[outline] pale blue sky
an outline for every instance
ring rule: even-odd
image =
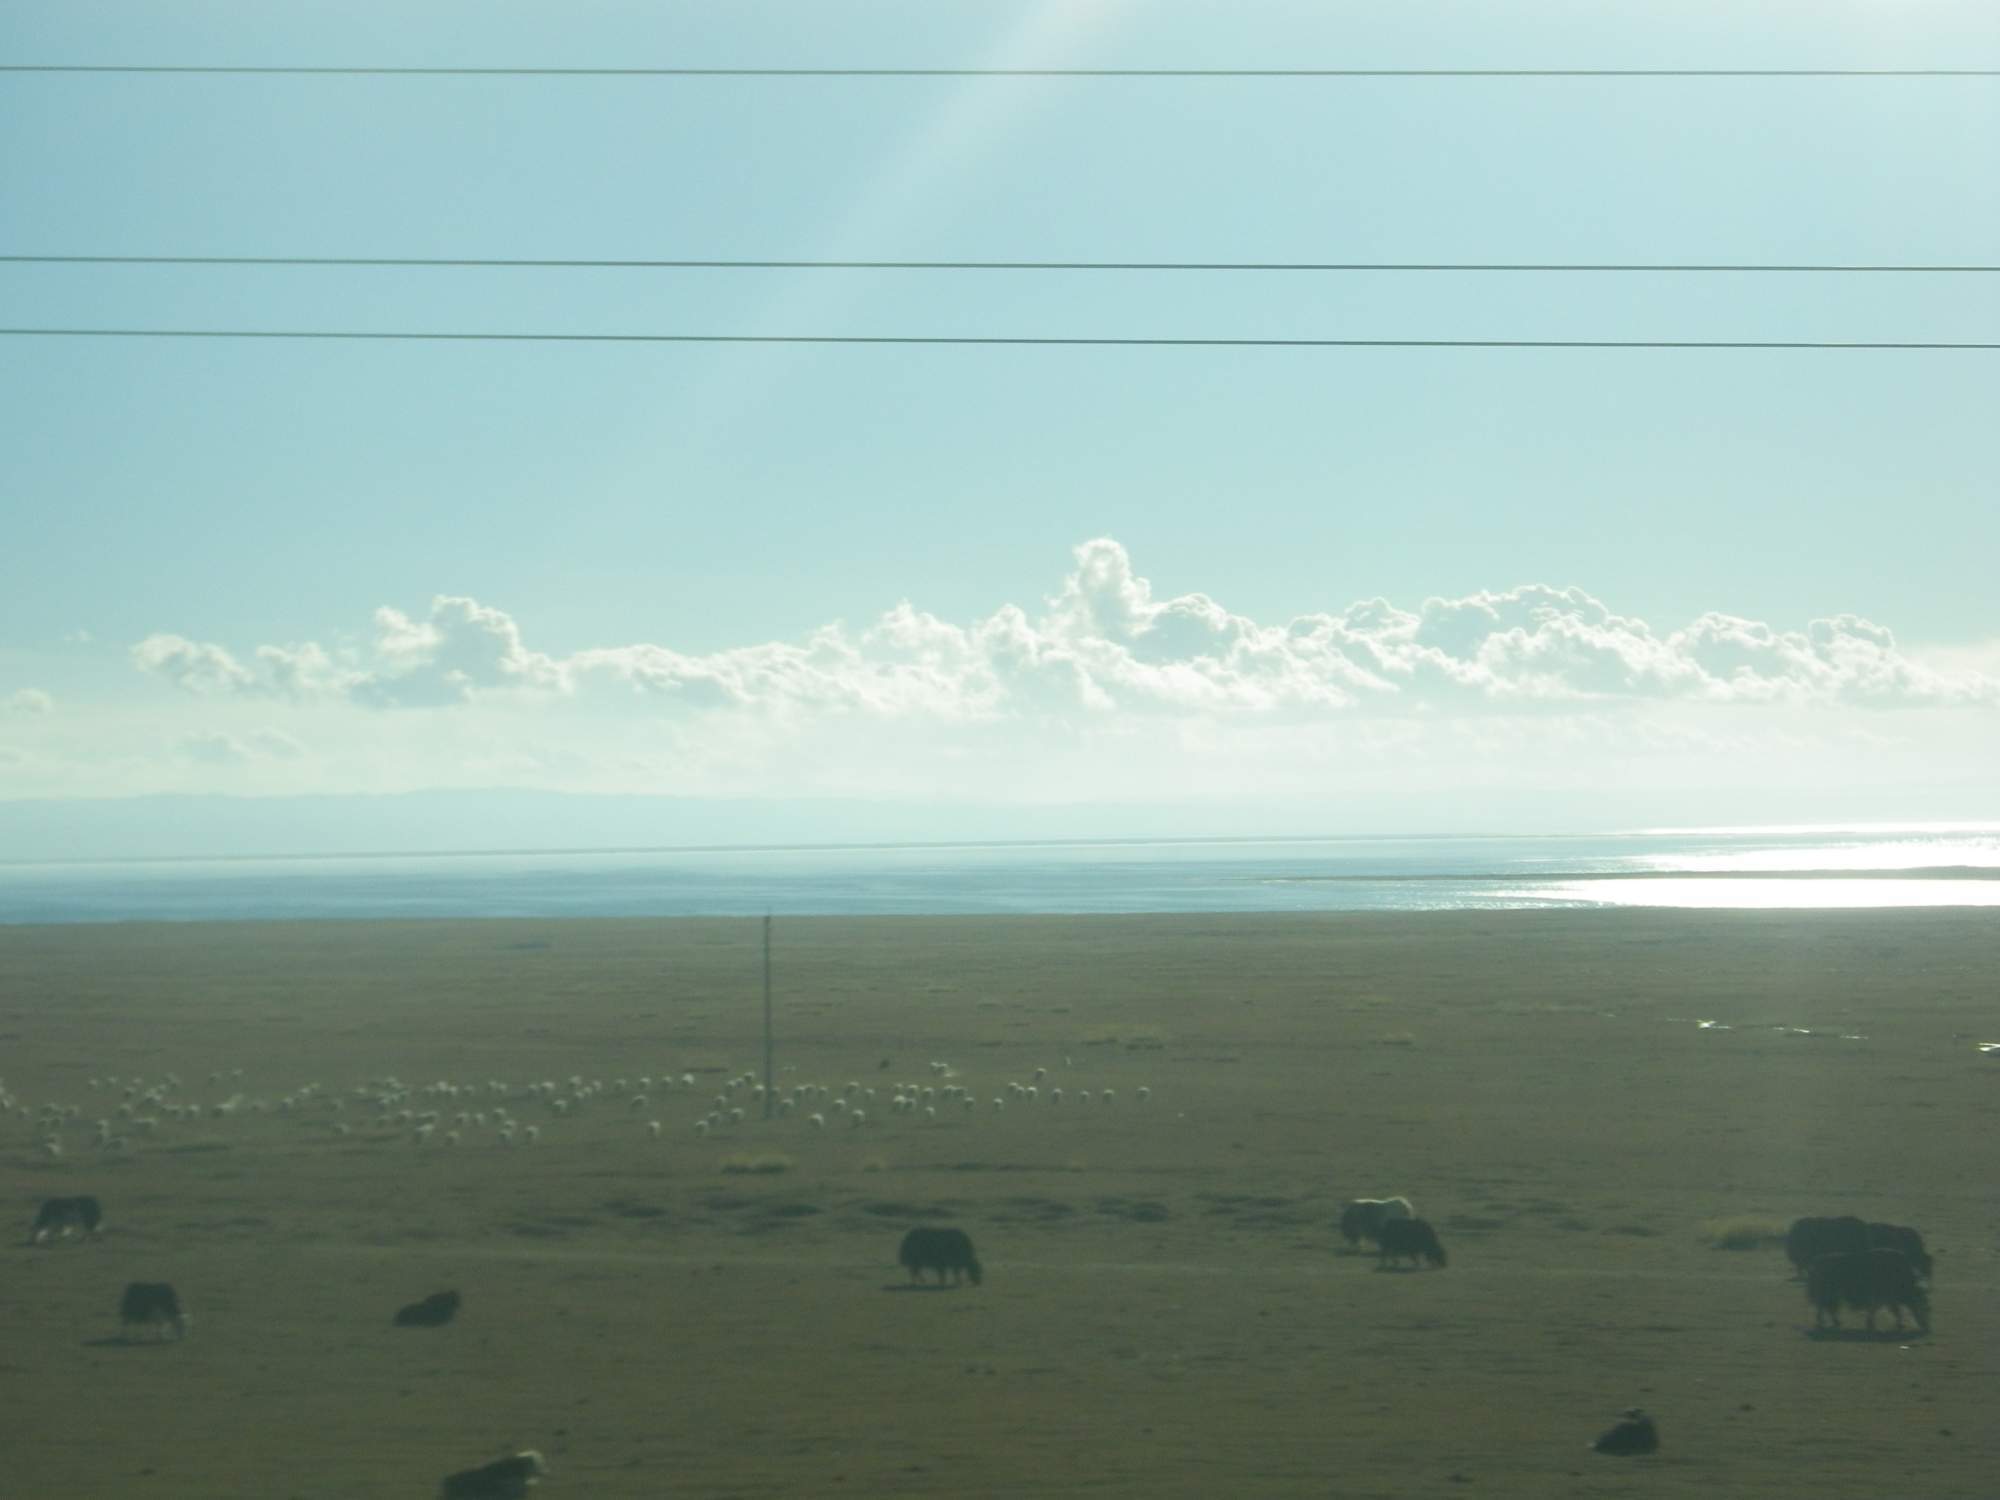
[[[648,647],[717,662],[842,621],[857,636],[900,601],[967,631],[1011,604],[1040,621],[1088,539],[1114,538],[1160,602],[1197,591],[1267,630],[1379,596],[1400,608],[1533,584],[1579,589],[1663,638],[1716,611],[1791,632],[1845,613],[1888,627],[1908,660],[1963,673],[1995,663],[1997,354],[1721,353],[293,345],[0,339],[7,559],[0,625],[0,798],[164,790],[364,790],[505,780],[582,789],[798,793],[785,775],[726,789],[667,760],[614,771],[561,760],[602,730],[568,675],[579,652]],[[2000,261],[2000,80],[1185,81],[224,78],[0,76],[0,252],[804,258]],[[1966,67],[2000,65],[2000,13],[1987,4],[730,4],[63,4],[0,12],[6,61],[341,65]],[[2000,339],[2000,277],[1290,277],[0,267],[0,324],[641,331],[1631,338]],[[382,653],[379,607],[423,621],[440,594],[505,613],[561,704],[466,703],[394,731],[355,684],[433,665],[421,644]],[[346,677],[301,695],[139,671],[132,648],[161,634],[219,647],[244,663],[266,644],[351,651]],[[1927,685],[1891,732],[1852,706],[1838,733],[1901,735],[1949,698],[1953,755],[1994,749],[1991,700]],[[534,725],[511,773],[436,750],[503,709]],[[730,707],[797,749],[817,735],[750,687]],[[421,739],[399,770],[331,747]],[[694,735],[686,718],[624,726],[636,737]],[[299,749],[259,758],[250,736],[269,730]],[[484,688],[533,686],[513,657]],[[1199,739],[1213,704],[1172,718]],[[1053,762],[1032,794],[1064,800]],[[1602,681],[1565,679],[1599,711]]]

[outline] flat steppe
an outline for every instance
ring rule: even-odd
[[[1122,1495],[1992,1497],[2000,1485],[2000,1054],[2000,920],[1981,912],[1504,914],[808,920],[775,923],[778,1087],[855,1085],[864,1125],[819,1099],[767,1124],[743,1075],[761,1071],[759,922],[703,920],[128,925],[0,928],[0,1194],[16,1227],[0,1250],[0,1467],[6,1494],[30,1497],[424,1497],[445,1472],[526,1445],[548,1455],[553,1496]],[[1938,1253],[1932,1335],[1820,1338],[1780,1249],[1716,1247],[1815,1212],[1916,1224]],[[1335,1232],[1344,1198],[1408,1193],[1450,1250],[1448,1269],[1383,1272]],[[985,1260],[984,1286],[911,1291],[895,1252],[915,1224],[962,1225]],[[123,1338],[115,1307],[128,1280],[172,1281],[195,1319],[182,1343]],[[108,1224],[93,1243],[25,1244],[38,1199],[97,1194]],[[1592,1456],[1587,1441],[1629,1404],[1657,1415],[1664,1449],[1637,1461]],[[465,1298],[449,1328],[393,1329],[395,1307],[445,1287]],[[972,1091],[931,1118],[890,1104],[902,1084]],[[36,1115],[74,1105],[50,1158]],[[747,1118],[697,1135],[721,1093]],[[500,1112],[541,1137],[506,1145]],[[126,1147],[95,1146],[98,1118]]]

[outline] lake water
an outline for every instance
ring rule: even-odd
[[[489,853],[304,858],[0,864],[0,924],[162,920],[789,915],[1486,910],[1652,906],[1739,909],[2000,906],[2000,825],[1864,830],[1713,830],[1556,837],[1411,838]]]

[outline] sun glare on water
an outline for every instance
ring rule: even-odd
[[[1846,909],[1916,907],[2000,907],[2000,881],[1842,878],[1705,879],[1693,876],[1620,880],[1614,879],[1557,883],[1533,888],[1522,895],[1554,903],[1697,909]]]

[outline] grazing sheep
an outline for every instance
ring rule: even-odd
[[[405,1305],[394,1314],[392,1321],[396,1327],[439,1327],[451,1322],[456,1316],[462,1301],[461,1294],[454,1289],[431,1294],[417,1302]]]
[[[170,1327],[176,1340],[185,1336],[190,1320],[183,1309],[175,1290],[170,1284],[134,1282],[127,1285],[121,1299],[120,1310],[121,1322],[128,1330],[135,1326],[156,1326],[163,1334]]]
[[[1343,1207],[1339,1230],[1352,1248],[1365,1238],[1380,1244],[1380,1232],[1386,1222],[1397,1219],[1410,1219],[1415,1217],[1414,1207],[1408,1199],[1401,1196],[1381,1199],[1363,1198],[1351,1200]]]
[[[1149,1087],[1145,1086],[1140,1086],[1136,1091],[1136,1097],[1139,1102],[1143,1103],[1149,1101],[1151,1097],[1151,1091]]]
[[[1398,1218],[1386,1219],[1381,1225],[1377,1237],[1379,1249],[1378,1269],[1386,1269],[1392,1260],[1408,1258],[1414,1266],[1424,1262],[1441,1269],[1447,1265],[1447,1256],[1432,1226],[1422,1218]]]
[[[950,1227],[920,1227],[911,1229],[904,1237],[899,1252],[899,1263],[907,1269],[914,1280],[921,1281],[924,1270],[936,1270],[940,1286],[949,1278],[955,1283],[965,1276],[976,1286],[982,1283],[983,1273],[969,1236],[961,1229]]]
[[[1659,1446],[1657,1429],[1653,1420],[1637,1407],[1625,1410],[1622,1420],[1598,1436],[1591,1445],[1592,1452],[1614,1456],[1632,1456],[1656,1452]]]
[[[814,1130],[823,1130],[826,1124],[826,1120],[823,1114],[815,1112],[808,1116],[808,1123]]]
[[[529,1488],[538,1483],[547,1471],[546,1463],[536,1450],[523,1450],[517,1453],[474,1468],[459,1471],[448,1476],[440,1483],[439,1500],[522,1500]]]

